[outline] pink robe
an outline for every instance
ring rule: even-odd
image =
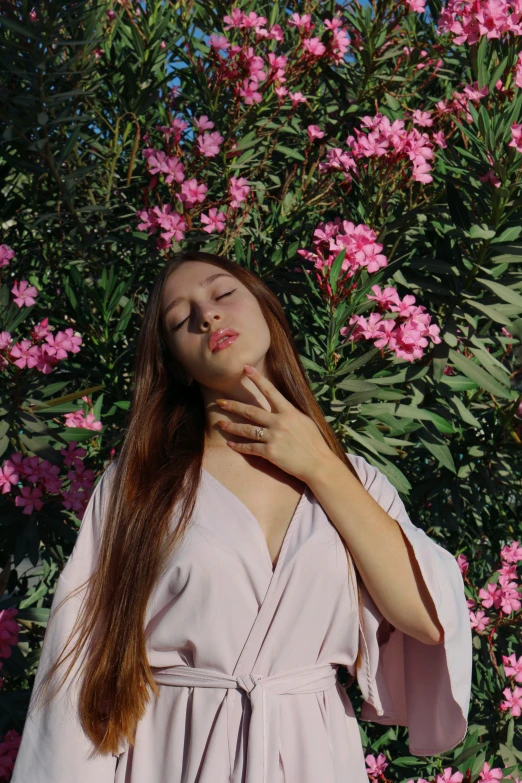
[[[361,456],[348,454],[370,495],[400,524],[413,549],[446,635],[443,645],[426,645],[396,629],[392,633],[363,584],[365,636],[362,632],[356,598],[341,538],[308,486],[302,495],[288,529],[274,571],[264,536],[256,518],[232,492],[203,469],[195,514],[185,540],[151,596],[145,625],[149,660],[159,684],[160,698],[151,696],[147,711],[138,725],[135,746],[122,745],[119,755],[90,757],[92,745],[82,730],[74,710],[76,687],[71,687],[69,700],[61,689],[49,708],[27,717],[11,783],[318,783],[368,783],[358,723],[347,692],[336,679],[336,666],[343,663],[352,675],[359,641],[363,643],[364,659],[356,678],[364,699],[359,720],[409,727],[409,751],[416,755],[436,755],[453,748],[465,738],[471,690],[472,646],[470,623],[461,572],[455,557],[411,523],[398,493],[382,472]],[[86,578],[93,567],[113,465],[109,467],[97,484],[84,515],[75,547],[58,581],[53,609],[66,593]],[[45,636],[36,684],[50,658],[59,655],[82,597],[65,602]]]

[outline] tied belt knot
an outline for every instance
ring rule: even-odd
[[[261,678],[261,675],[253,674],[246,674],[242,675],[239,675],[236,677],[236,681],[238,688],[243,690],[249,695]]]
[[[280,712],[279,697],[283,695],[287,696],[325,691],[337,685],[337,665],[327,663],[308,666],[274,675],[264,676],[255,672],[236,675],[226,675],[215,671],[181,665],[152,670],[154,678],[159,684],[193,687],[206,687],[241,690],[248,695],[251,706],[250,724],[248,730],[248,742],[245,783],[275,783],[280,777],[279,757],[280,743]]]

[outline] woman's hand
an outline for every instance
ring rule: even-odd
[[[270,405],[271,412],[259,407],[228,399],[225,405],[216,400],[224,408],[248,419],[250,423],[236,424],[219,420],[218,424],[225,430],[239,436],[252,439],[252,443],[238,443],[227,441],[228,446],[241,453],[264,457],[281,469],[308,484],[319,464],[323,464],[325,459],[336,459],[316,424],[310,417],[303,413],[284,397],[268,379],[255,368],[245,364],[245,371],[263,394]],[[264,429],[261,438],[256,437],[256,430],[259,426]],[[249,372],[250,367],[254,372]]]

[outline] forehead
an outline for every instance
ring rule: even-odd
[[[180,302],[184,296],[199,290],[204,291],[206,286],[211,285],[215,279],[224,281],[229,280],[239,282],[235,277],[221,267],[200,261],[184,263],[169,275],[164,285],[162,295],[162,308],[171,307]]]

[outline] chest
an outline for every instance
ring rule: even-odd
[[[266,472],[245,462],[219,459],[215,456],[206,456],[202,465],[212,479],[244,505],[259,526],[264,537],[273,567],[275,567],[285,536],[306,486],[305,483],[288,474],[273,467]]]

